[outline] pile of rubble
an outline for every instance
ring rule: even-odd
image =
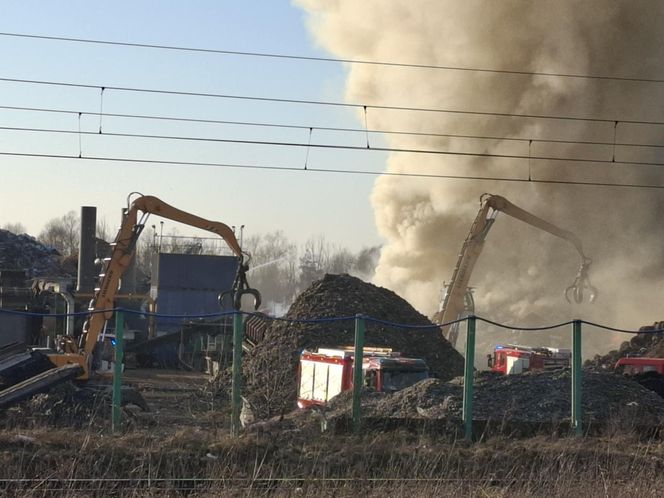
[[[92,384],[88,385],[77,385],[72,382],[66,382],[52,387],[47,391],[32,396],[11,406],[0,409],[0,427],[7,429],[14,427],[33,427],[45,425],[52,427],[69,427],[96,426],[100,428],[110,419],[113,395],[111,385]],[[150,411],[150,407],[139,390],[130,385],[122,385],[122,407],[133,406],[144,412]],[[125,409],[125,414],[131,416],[135,413]]]
[[[34,238],[26,234],[17,235],[9,231],[0,229],[0,269],[19,269],[27,271],[27,277],[30,278],[47,275],[59,275],[63,272],[60,263],[60,256],[57,250],[42,244]]]
[[[489,372],[476,373],[474,395],[474,420],[479,421],[556,425],[570,418],[571,374],[569,369],[554,371],[529,372],[519,375],[502,375]],[[628,423],[635,427],[661,427],[664,423],[664,399],[633,381],[620,375],[585,370],[583,374],[582,397],[585,424],[605,424],[617,421]],[[434,419],[462,420],[463,379],[459,378],[449,382],[433,379],[424,380],[410,387],[392,394],[364,392],[362,398],[362,410],[363,416],[381,419]],[[327,415],[331,419],[351,415],[352,397],[349,392],[332,399],[329,405]]]
[[[354,319],[313,323],[296,323],[285,321],[274,321],[267,330],[264,338],[246,358],[244,365],[246,392],[258,416],[263,418],[291,411],[296,405],[296,375],[299,356],[303,349],[348,346],[354,343]],[[357,313],[388,322],[412,325],[432,325],[430,321],[392,291],[365,282],[349,275],[328,275],[321,280],[315,282],[297,298],[284,318],[288,320],[304,320],[341,317],[354,317]],[[438,329],[408,329],[389,326],[368,320],[366,324],[365,346],[388,347],[400,352],[405,356],[424,359],[429,366],[430,375],[446,381],[463,373],[463,358],[442,336]]]
[[[79,388],[70,383],[64,383],[52,388],[46,393],[37,394],[29,399],[15,405],[0,412],[0,423],[3,428],[37,426],[41,425],[58,426],[74,426],[91,425],[93,420],[99,421],[108,417],[110,406],[108,399],[98,395],[98,393],[90,389]]]

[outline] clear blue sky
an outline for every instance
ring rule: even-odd
[[[378,243],[369,197],[375,177],[308,172],[256,171],[208,167],[104,163],[66,159],[43,159],[0,156],[2,175],[0,182],[0,223],[21,222],[36,236],[46,221],[84,205],[97,205],[99,216],[115,227],[129,191],[155,195],[182,209],[233,225],[246,224],[245,235],[282,229],[300,244],[310,236],[322,234],[330,241],[354,249]],[[317,100],[343,101],[345,72],[343,65],[335,64],[105,46],[0,37],[0,77],[92,84]],[[87,1],[0,1],[0,32],[7,32],[233,50],[327,56],[315,47],[305,25],[304,12],[287,2],[281,1],[140,1],[91,2]],[[337,108],[262,103],[205,98],[152,95],[106,91],[103,98],[103,112],[165,115],[208,119],[274,122],[311,126],[361,127],[353,111]],[[81,136],[83,155],[266,165],[304,166],[306,149],[250,145],[229,145]],[[307,142],[307,130],[274,130],[252,127],[139,121],[107,117],[102,119],[103,131]],[[0,82],[0,105],[100,111],[100,91]],[[16,152],[79,155],[79,136],[0,130],[0,152]],[[327,152],[311,148],[308,161],[311,167],[381,169],[386,158],[378,153]],[[0,126],[78,130],[77,116],[0,110]],[[362,143],[364,136],[336,136],[315,131],[312,141]],[[84,116],[81,121],[82,130],[95,131],[100,127],[97,117]],[[193,233],[182,226],[167,222],[165,231],[177,227],[180,233]]]

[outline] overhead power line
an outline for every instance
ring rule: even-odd
[[[70,109],[63,109],[32,107],[10,106],[0,105],[0,109],[31,112],[57,113],[75,115],[100,116],[133,119],[156,120],[208,124],[235,125],[253,127],[262,127],[331,132],[382,134],[388,135],[470,139],[521,142],[545,143],[575,145],[589,145],[612,146],[643,148],[664,148],[664,144],[642,143],[644,144],[623,142],[605,141],[575,140],[517,137],[494,135],[482,135],[422,132],[369,128],[334,127],[313,125],[298,125],[283,123],[255,122],[249,121],[223,120],[157,115],[115,113],[92,111],[81,111]]]
[[[629,77],[598,75],[587,75],[575,73],[511,70],[443,65],[370,60],[307,56],[287,54],[230,50],[142,43],[124,42],[105,40],[40,35],[19,33],[1,32],[0,36],[76,43],[163,50],[192,52],[225,55],[295,60],[306,61],[378,66],[450,71],[529,76],[552,77],[563,78],[643,83],[664,83],[664,79],[639,77]]]
[[[0,126],[0,130],[26,132],[55,133],[77,135],[117,137],[124,138],[152,139],[219,143],[230,144],[252,145],[286,147],[311,148],[334,150],[367,151],[414,154],[442,155],[453,156],[486,158],[568,162],[604,164],[635,166],[664,166],[664,163],[640,161],[621,161],[613,159],[596,159],[515,154],[482,153],[476,152],[465,152],[429,149],[413,149],[389,147],[372,147],[337,144],[323,144],[306,142],[289,142],[262,140],[197,137],[127,133],[86,131],[20,127],[10,127]]]
[[[368,170],[354,170],[337,168],[331,169],[310,167],[306,169],[300,167],[221,163],[159,160],[135,158],[92,156],[81,155],[81,157],[70,155],[25,153],[0,151],[0,156],[25,157],[52,159],[58,159],[123,163],[132,163],[152,165],[193,166],[279,171],[329,173],[359,175],[404,177],[430,179],[448,179],[499,182],[528,183],[559,185],[571,185],[618,188],[652,189],[659,190],[664,189],[664,185],[654,185],[646,183],[630,183],[586,182],[570,180],[544,180],[529,178],[507,177],[497,177],[462,175],[449,175],[418,173],[389,172],[380,172]]]
[[[280,103],[327,106],[363,109],[442,113],[502,117],[573,121],[603,123],[616,123],[648,125],[664,125],[664,121],[658,121],[598,118],[555,115],[545,115],[518,113],[509,113],[461,110],[437,108],[351,103],[338,102],[334,101],[310,100],[253,96],[243,95],[185,91],[131,87],[98,85],[53,81],[0,77],[0,82],[92,89],[104,91],[115,91],[199,97]]]

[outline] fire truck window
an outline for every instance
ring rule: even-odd
[[[387,392],[400,390],[410,386],[428,377],[427,371],[407,371],[383,370],[382,385],[382,391]]]

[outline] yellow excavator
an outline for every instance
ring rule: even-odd
[[[585,293],[589,302],[594,302],[598,291],[591,284],[588,273],[592,260],[584,254],[580,239],[571,232],[560,228],[534,215],[515,205],[502,196],[485,193],[480,198],[480,209],[463,244],[459,257],[440,309],[433,317],[434,323],[447,324],[461,318],[463,314],[470,314],[474,312],[473,298],[468,286],[472,272],[482,251],[486,237],[496,218],[497,214],[501,212],[567,241],[573,245],[580,258],[580,266],[576,277],[571,285],[565,289],[565,297],[568,302],[582,303],[586,300]],[[458,335],[458,323],[442,327],[443,334],[452,345],[456,346]]]
[[[231,295],[234,309],[239,310],[242,303],[242,297],[246,295],[253,297],[255,310],[261,305],[261,296],[259,291],[249,286],[246,275],[249,268],[249,255],[243,251],[232,229],[226,224],[205,219],[178,209],[155,197],[142,195],[129,202],[136,193],[131,193],[128,198],[128,206],[124,213],[122,223],[114,243],[111,257],[105,260],[98,287],[88,307],[90,315],[84,324],[82,333],[78,342],[74,336],[62,336],[57,347],[57,352],[47,354],[48,361],[56,368],[48,370],[0,392],[0,407],[45,389],[62,381],[72,378],[87,380],[94,374],[93,357],[100,336],[103,332],[108,321],[113,317],[114,299],[117,293],[122,275],[126,271],[135,255],[137,241],[146,224],[148,217],[152,214],[211,232],[221,236],[238,259],[237,271],[232,288],[227,294]]]
[[[214,233],[222,237],[238,259],[238,269],[231,292],[235,309],[240,310],[242,295],[249,294],[254,298],[254,306],[257,310],[261,302],[261,297],[259,291],[249,287],[246,275],[248,268],[248,254],[243,252],[232,229],[227,225],[220,222],[210,221],[178,209],[155,197],[139,195],[128,207],[123,217],[123,221],[114,243],[111,257],[106,262],[104,270],[100,275],[100,282],[88,309],[92,314],[84,324],[82,333],[78,346],[73,337],[64,337],[59,348],[62,352],[47,355],[49,359],[56,367],[77,362],[85,371],[79,378],[89,378],[93,351],[106,324],[114,314],[110,311],[114,306],[114,298],[119,287],[121,277],[129,266],[135,254],[136,243],[151,213],[178,222]],[[143,216],[137,218],[140,211]]]

